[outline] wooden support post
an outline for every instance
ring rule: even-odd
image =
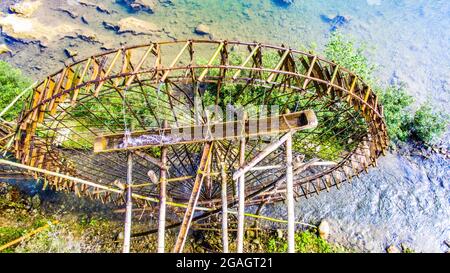
[[[160,170],[160,197],[159,210],[158,233],[158,253],[165,253],[165,235],[166,213],[166,195],[167,173],[167,147],[161,147],[161,162],[163,166]],[[163,125],[164,129],[168,127],[168,124],[166,120],[164,120]]]
[[[245,172],[238,178],[238,220],[237,243],[237,253],[242,253],[243,251],[244,229],[245,219],[244,215],[245,211]],[[240,143],[240,155],[239,162],[241,167],[245,164],[245,138],[241,138]]]
[[[132,214],[132,168],[133,164],[132,159],[132,153],[128,152],[127,155],[127,170],[126,193],[126,204],[125,223],[124,234],[123,253],[129,253],[130,251],[131,228]]]
[[[229,252],[228,247],[228,212],[227,191],[227,180],[226,167],[224,162],[222,162],[221,167],[221,187],[222,209],[222,233],[223,249],[223,253],[227,253]]]
[[[286,148],[286,197],[288,216],[288,253],[295,253],[295,240],[294,236],[295,232],[295,225],[294,202],[293,179],[293,171],[292,148],[292,133],[288,133],[288,137],[285,142]]]

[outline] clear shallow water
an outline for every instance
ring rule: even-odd
[[[78,5],[76,0],[41,0],[45,4],[36,12],[35,17],[50,28],[56,24],[71,23],[95,32],[99,42],[92,44],[77,39],[62,37],[43,48],[36,45],[10,44],[15,55],[0,57],[17,65],[34,78],[41,79],[46,75],[61,68],[64,62],[70,61],[64,54],[65,47],[79,52],[77,59],[100,52],[102,47],[113,48],[123,45],[139,44],[154,40],[202,38],[194,33],[195,27],[201,23],[208,25],[213,37],[217,39],[238,39],[288,45],[292,47],[315,46],[320,51],[330,35],[331,25],[323,20],[323,16],[332,17],[337,14],[350,18],[349,23],[338,29],[360,43],[367,45],[369,58],[379,66],[378,75],[382,84],[398,81],[406,82],[409,92],[415,97],[417,102],[432,101],[435,106],[449,114],[450,82],[450,4],[449,0],[410,0],[398,1],[376,0],[298,0],[290,7],[281,7],[271,0],[230,0],[226,1],[212,0],[191,1],[185,0],[172,0],[173,5],[161,5],[151,14],[141,12],[132,14],[114,1],[89,1],[103,4],[112,14],[100,13],[95,8]],[[443,241],[449,238],[450,215],[449,160],[437,155],[430,159],[395,155],[391,154],[381,160],[378,168],[343,188],[298,203],[298,219],[314,222],[326,218],[332,223],[333,231],[332,239],[345,245],[368,251],[382,251],[388,244],[404,242],[418,251],[446,251]],[[102,26],[103,21],[115,22],[130,15],[154,23],[165,31],[151,36],[118,35]],[[78,17],[74,19],[57,10],[58,6],[76,12]],[[267,208],[266,213],[283,215],[282,207]],[[2,1],[0,7],[4,12],[11,1]],[[447,135],[442,144],[449,149],[450,139]],[[81,23],[81,16],[85,17],[89,24]]]

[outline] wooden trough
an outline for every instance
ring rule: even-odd
[[[306,110],[304,111],[286,114],[266,118],[256,119],[248,119],[244,121],[244,127],[242,121],[224,122],[194,126],[140,131],[132,132],[128,136],[126,132],[100,136],[95,139],[94,146],[94,153],[100,153],[130,150],[175,145],[199,143],[209,141],[231,140],[263,136],[276,135],[292,131],[311,129],[317,127],[317,118],[313,110]]]

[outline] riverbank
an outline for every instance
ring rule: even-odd
[[[122,249],[122,238],[123,226],[121,214],[115,214],[113,210],[106,206],[101,206],[87,200],[78,200],[71,202],[71,206],[67,207],[69,197],[62,193],[57,194],[33,193],[21,188],[4,183],[0,183],[0,247],[18,238],[49,224],[49,227],[29,238],[0,252],[33,253],[120,253]],[[261,253],[286,252],[287,246],[285,230],[261,228],[258,224],[254,225],[246,230],[244,252]],[[208,225],[207,227],[199,226],[193,228],[193,233],[185,248],[185,253],[213,253],[222,251],[221,231],[217,225]],[[296,251],[302,253],[318,253],[349,252],[350,250],[336,244],[331,244],[321,238],[315,229],[297,231],[296,238]],[[152,253],[156,252],[156,234],[132,240],[131,252]],[[137,215],[132,229],[136,232],[146,230],[152,221],[147,222]],[[177,234],[172,230],[168,230],[166,243],[169,250],[173,246]],[[235,233],[231,229],[230,236],[230,251],[234,250],[236,246],[234,241]]]

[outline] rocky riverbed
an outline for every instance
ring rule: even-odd
[[[447,28],[450,23],[450,5],[447,0],[425,1],[376,1],[372,0],[332,1],[321,0],[299,1],[273,1],[269,0],[229,1],[205,0],[199,1],[177,0],[128,0],[118,1],[78,0],[7,0],[0,3],[0,26],[2,30],[0,38],[0,50],[6,52],[0,58],[20,67],[26,74],[38,80],[62,67],[65,63],[75,61],[99,52],[127,45],[141,44],[153,40],[168,40],[189,38],[254,40],[278,44],[283,43],[295,47],[314,47],[320,51],[331,30],[338,29],[345,34],[368,46],[367,55],[379,66],[378,75],[382,84],[399,81],[406,82],[409,93],[413,95],[418,103],[428,101],[446,113],[450,113],[448,107],[450,96],[450,33]],[[449,161],[450,135],[448,132],[435,147],[428,150],[407,145],[381,159],[378,167],[339,190],[334,190],[306,200],[300,200],[297,207],[298,218],[308,222],[317,222],[325,218],[331,223],[330,240],[364,251],[382,252],[390,245],[407,244],[417,251],[444,252],[449,251],[444,241],[450,239],[450,210]],[[266,207],[266,214],[284,216],[283,206]]]

